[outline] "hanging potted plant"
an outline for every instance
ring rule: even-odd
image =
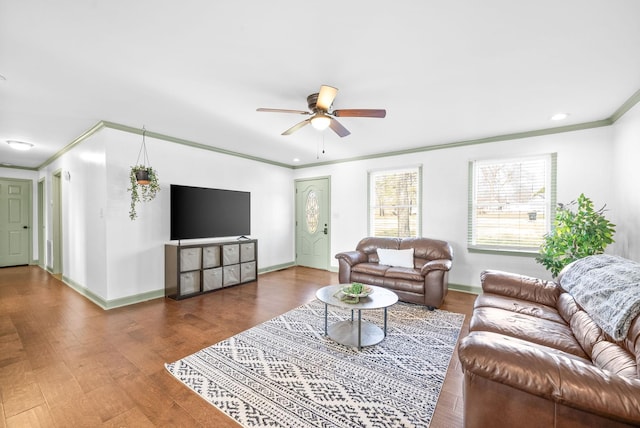
[[[130,219],[134,221],[137,217],[136,206],[137,202],[147,202],[153,200],[160,189],[157,173],[151,166],[137,165],[130,168],[130,186],[127,190],[131,193],[131,202],[129,214]],[[138,178],[142,173],[145,173],[147,184],[142,183]]]
[[[593,202],[582,193],[577,200],[565,205],[558,204],[552,232],[546,235],[536,261],[544,266],[555,278],[566,265],[578,259],[597,254],[602,254],[607,246],[614,242],[615,225],[604,217],[605,206],[597,210],[593,207]],[[577,204],[575,211],[571,209]]]
[[[140,185],[148,185],[150,182],[150,173],[151,167],[146,167],[142,165],[138,165],[131,168],[135,175],[137,183]]]
[[[143,139],[141,148],[135,165],[130,168],[129,178],[130,180],[130,186],[127,190],[131,193],[131,202],[129,214],[130,219],[133,220],[137,218],[136,205],[139,202],[147,202],[153,200],[160,189],[157,172],[149,165],[145,141],[146,130],[143,126]],[[143,163],[140,163],[140,156],[143,156]]]

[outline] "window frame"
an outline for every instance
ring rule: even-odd
[[[374,182],[373,178],[375,175],[387,173],[390,174],[395,174],[410,171],[417,173],[416,192],[416,201],[415,206],[417,218],[416,221],[416,235],[410,237],[418,237],[422,236],[422,203],[423,199],[422,194],[423,189],[422,180],[422,164],[410,165],[388,168],[369,170],[367,173],[367,230],[368,236],[374,237],[376,236],[373,229],[374,225],[373,218],[373,210],[380,208],[378,205],[375,205],[372,197],[375,189],[371,189]]]
[[[555,217],[557,194],[557,153],[544,153],[539,154],[479,159],[469,161],[468,174],[468,221],[467,248],[469,252],[506,255],[527,256],[538,256],[538,249],[533,247],[502,245],[487,245],[474,243],[476,232],[475,211],[476,203],[475,199],[476,195],[476,167],[478,164],[495,163],[514,163],[526,160],[545,159],[548,167],[548,174],[545,178],[545,188],[549,189],[547,193],[548,201],[545,205],[545,234],[550,232],[553,226],[553,222]]]

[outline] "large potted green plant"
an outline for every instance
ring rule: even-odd
[[[544,242],[541,246],[536,261],[550,271],[554,278],[559,274],[563,267],[575,260],[591,255],[603,253],[605,248],[614,241],[615,225],[604,217],[605,206],[597,210],[594,209],[593,202],[582,193],[576,200],[568,204],[558,204],[552,231],[545,236]]]
[[[160,189],[158,181],[158,176],[155,170],[151,166],[139,165],[130,167],[130,186],[127,190],[131,193],[131,202],[129,216],[131,220],[137,219],[136,204],[139,202],[145,202],[153,200]]]

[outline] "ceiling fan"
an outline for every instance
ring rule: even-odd
[[[262,112],[290,113],[306,115],[311,115],[311,117],[300,122],[283,132],[282,135],[289,135],[307,125],[310,124],[316,129],[323,130],[329,127],[342,138],[350,134],[348,130],[333,117],[360,117],[383,118],[386,116],[386,110],[382,109],[350,109],[330,110],[337,93],[339,89],[326,85],[322,85],[319,92],[308,96],[307,100],[309,111],[284,109],[264,108],[258,108],[257,111]]]

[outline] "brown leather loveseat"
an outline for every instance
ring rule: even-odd
[[[637,314],[640,300],[629,313],[622,331],[600,328],[608,325],[610,316],[600,317],[600,312],[590,309],[593,315],[576,302],[594,302],[580,299],[574,291],[565,292],[568,274],[576,266],[568,265],[555,282],[499,271],[484,271],[481,276],[483,294],[477,298],[470,324],[470,334],[461,340],[458,351],[464,374],[464,427],[622,427],[640,425],[640,318]],[[616,278],[605,274],[588,292],[598,294]],[[615,319],[625,304],[616,303],[613,294],[600,301],[612,308]],[[640,285],[629,284],[637,297]],[[608,268],[602,264],[599,271],[606,273]]]
[[[340,283],[360,282],[366,284],[385,287],[394,291],[402,301],[426,305],[431,309],[439,307],[442,303],[448,291],[448,273],[452,265],[453,251],[449,243],[444,241],[426,238],[400,238],[368,237],[361,240],[358,244],[355,251],[341,252],[335,256],[339,263],[339,279]],[[395,265],[381,264],[380,260],[379,249],[397,251],[404,254],[410,252],[410,261],[406,264],[390,262]]]

